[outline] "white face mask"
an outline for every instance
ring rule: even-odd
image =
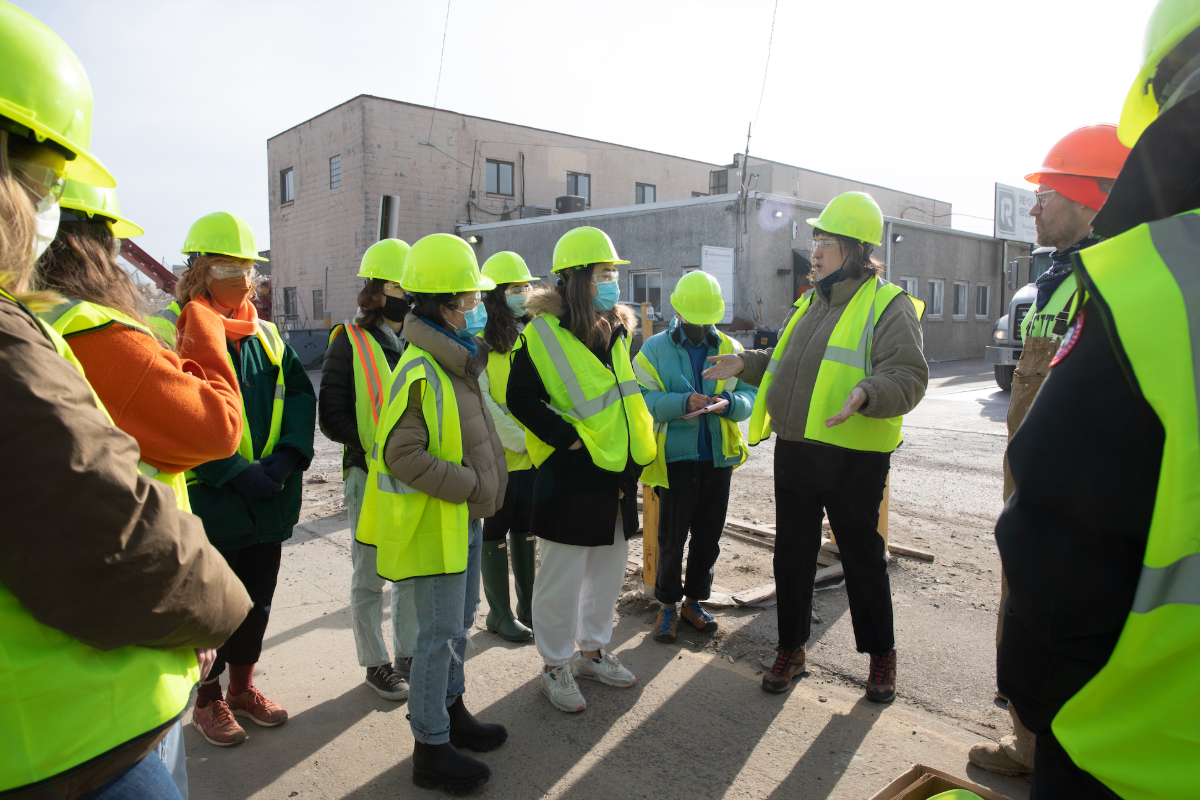
[[[35,219],[36,223],[34,254],[35,262],[46,251],[55,238],[59,226],[60,216],[60,206],[53,196],[46,196],[39,201],[36,207]]]

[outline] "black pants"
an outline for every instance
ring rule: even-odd
[[[720,553],[719,542],[725,522],[733,467],[716,467],[710,462],[674,462],[667,465],[669,488],[657,487],[656,492],[660,500],[660,512],[658,540],[659,558],[655,584],[655,598],[663,603],[677,604],[684,596],[704,601],[710,597],[715,563]],[[688,548],[686,577],[681,587],[683,552],[690,529],[692,542]]]
[[[215,662],[209,674],[209,680],[218,676],[224,671],[226,662],[237,665],[251,665],[257,663],[260,657],[281,562],[282,543],[265,543],[228,551],[222,553],[230,567],[241,581],[252,601],[252,606],[246,617],[235,631],[217,651]]]
[[[857,651],[869,653],[886,653],[894,647],[892,605],[884,542],[878,531],[879,508],[890,464],[890,453],[855,451],[810,443],[776,439],[774,464],[777,522],[774,569],[778,601],[779,648],[792,650],[806,643],[810,635],[813,588],[822,534],[822,518],[825,511],[837,541],[844,572]]]
[[[508,472],[508,482],[502,507],[495,515],[484,520],[483,541],[487,542],[504,540],[509,532],[518,533],[530,533],[532,529],[532,510],[533,490],[537,474],[536,468]]]
[[[1052,733],[1048,732],[1036,734],[1035,769],[1030,796],[1030,800],[1055,800],[1059,798],[1075,800],[1119,800],[1119,796],[1110,790],[1094,777],[1077,766]]]

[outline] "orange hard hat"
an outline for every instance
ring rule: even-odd
[[[1046,156],[1041,169],[1024,177],[1033,184],[1042,184],[1044,175],[1070,175],[1097,178],[1111,181],[1116,179],[1130,151],[1118,138],[1116,124],[1100,123],[1079,128],[1066,135],[1055,144]]]

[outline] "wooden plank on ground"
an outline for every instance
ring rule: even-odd
[[[844,574],[843,565],[839,562],[838,564],[818,570],[815,576],[815,583],[819,583],[823,581],[843,577]]]
[[[888,550],[892,553],[911,557],[926,561],[933,562],[935,559],[935,554],[922,550],[892,543],[889,543]]]
[[[774,540],[737,530],[730,527],[725,527],[722,534],[763,547],[773,549],[774,547]]]
[[[725,524],[726,528],[732,527],[746,532],[755,534],[773,539],[777,533],[773,530],[765,526],[736,519],[727,518]]]
[[[751,605],[768,599],[775,596],[776,592],[776,587],[774,581],[772,583],[732,595],[734,602],[740,605]]]

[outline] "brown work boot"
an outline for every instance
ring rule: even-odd
[[[193,708],[192,725],[210,744],[225,747],[241,744],[247,737],[245,731],[236,721],[227,704],[222,700],[210,700],[206,706]]]
[[[654,640],[663,643],[673,643],[677,640],[678,613],[674,604],[662,606],[659,611],[652,634]]]
[[[264,727],[272,727],[280,725],[286,722],[288,718],[288,713],[283,707],[267,698],[254,686],[250,686],[249,690],[239,695],[227,694],[226,701],[234,715],[249,718],[258,725]]]
[[[718,623],[715,617],[704,608],[700,602],[695,602],[691,605],[682,605],[680,616],[685,622],[689,623],[699,632],[711,633],[718,629]]]
[[[762,688],[766,691],[773,693],[781,693],[790,688],[793,678],[805,672],[806,652],[805,646],[791,650],[777,649],[777,657],[771,669],[763,675]]]
[[[897,660],[896,653],[894,649],[887,653],[870,655],[870,671],[866,691],[866,698],[870,701],[878,703],[891,703],[895,697],[895,688],[897,672],[896,668]]]
[[[1033,773],[1033,762],[1026,763],[1022,760],[1018,760],[1016,751],[1008,740],[1015,740],[1014,736],[1006,736],[999,743],[991,742],[976,744],[971,747],[968,754],[969,762],[974,765],[995,774],[1014,777]]]

